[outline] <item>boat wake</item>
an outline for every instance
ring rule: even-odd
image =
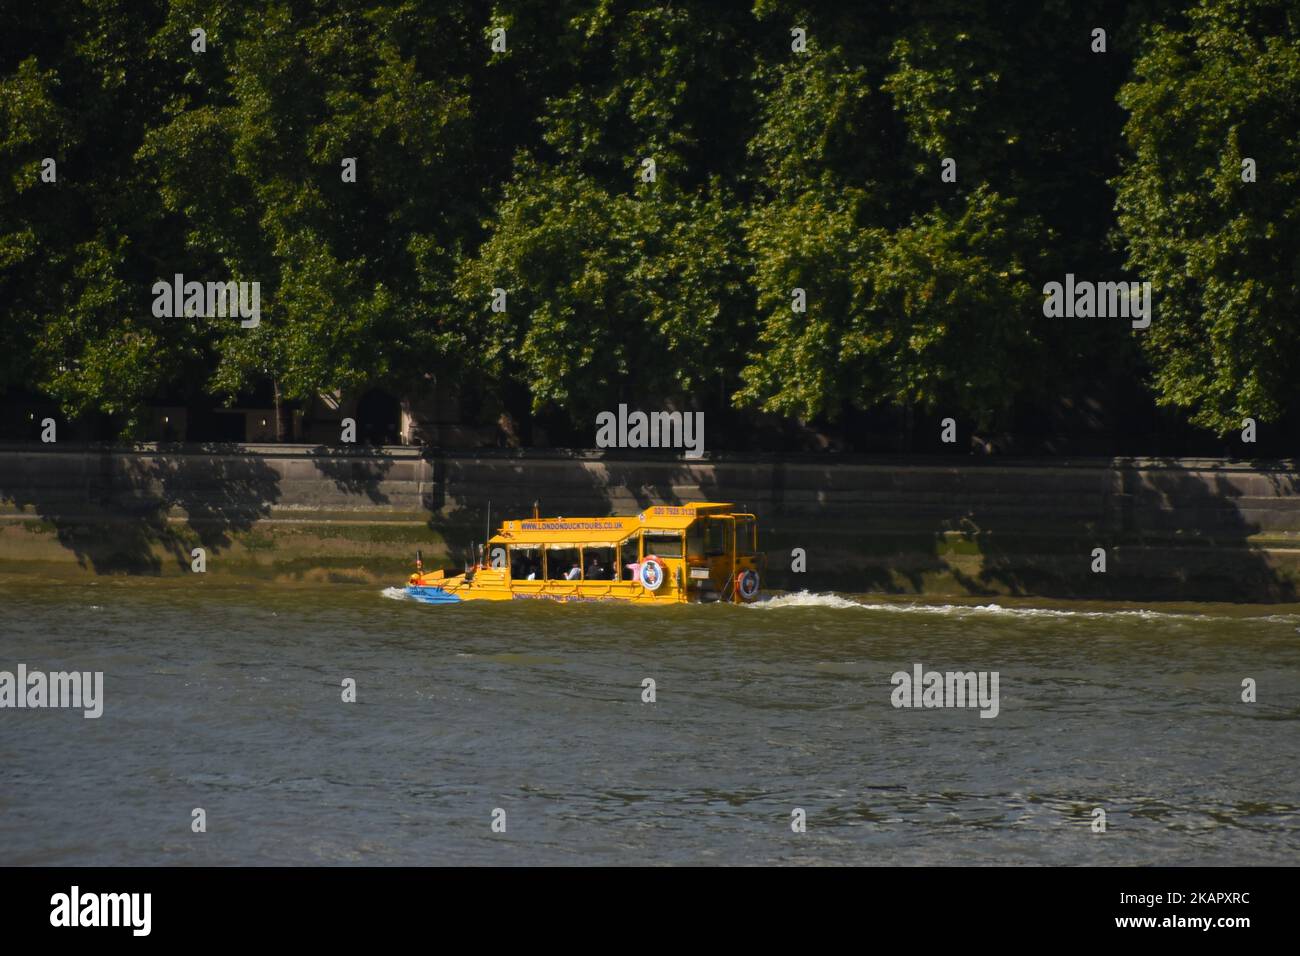
[[[980,618],[1001,617],[1025,619],[1103,619],[1115,617],[1128,617],[1151,620],[1173,620],[1204,621],[1213,619],[1216,615],[1195,613],[1155,611],[1146,609],[1080,610],[1022,607],[1004,607],[994,603],[975,605],[875,602],[847,597],[833,592],[821,593],[801,591],[766,598],[738,606],[754,610],[779,610],[793,608],[824,608],[894,614],[914,614],[961,618]],[[1254,621],[1300,625],[1300,614],[1273,614],[1249,618]],[[404,587],[386,587],[380,593],[383,598],[400,601],[415,601]]]
[[[935,615],[960,618],[1004,616],[1014,618],[1041,619],[1064,618],[1087,619],[1102,619],[1114,617],[1131,617],[1154,620],[1207,620],[1213,616],[1206,614],[1156,611],[1143,609],[1127,610],[1080,610],[1037,608],[1007,608],[994,603],[983,605],[969,605],[873,602],[853,599],[834,593],[816,593],[801,591],[759,601],[745,606],[755,609],[773,610],[802,607],[819,607],[841,609],[853,609],[878,613]],[[1279,623],[1300,623],[1300,615],[1284,614],[1259,618],[1265,621]]]
[[[870,606],[832,593],[816,593],[804,591],[765,598],[742,606],[752,608],[770,609],[798,607],[861,608],[865,608]]]

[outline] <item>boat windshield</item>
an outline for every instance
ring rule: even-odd
[[[724,555],[729,552],[728,539],[728,533],[730,524],[729,520],[722,518],[714,518],[704,522],[706,527],[705,536],[705,548],[704,553],[706,557],[715,557]]]
[[[687,554],[693,558],[702,556],[705,552],[705,527],[709,522],[698,520],[690,525],[687,531]]]
[[[736,549],[737,554],[743,556],[749,556],[756,553],[756,525],[753,516],[736,516],[735,521]]]

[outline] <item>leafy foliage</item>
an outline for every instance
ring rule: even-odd
[[[1124,134],[1134,153],[1117,180],[1119,219],[1131,269],[1153,282],[1157,317],[1144,340],[1154,368],[1154,387],[1161,402],[1189,410],[1193,421],[1225,433],[1239,428],[1245,415],[1269,421],[1296,409],[1300,376],[1300,131],[1300,8],[1280,0],[1204,0],[1189,9],[1185,26],[1156,29],[1119,98],[1131,115]],[[1243,159],[1255,161],[1258,181],[1243,182]]]
[[[1158,399],[1219,431],[1300,412],[1298,397],[1300,14],[1284,0],[1171,0],[1005,3],[977,0],[852,5],[774,0],[742,5],[616,0],[456,0],[430,5],[411,0],[149,0],[143,3],[55,1],[0,9],[0,386],[47,394],[71,416],[108,413],[126,435],[139,432],[148,402],[234,396],[269,382],[287,399],[383,383],[396,393],[454,380],[503,401],[525,389],[521,412],[585,420],[618,400],[829,420],[887,405],[915,407],[989,424],[1027,400],[1042,402],[1084,377],[1128,376],[1143,355]],[[1156,313],[1150,329],[1044,320],[1039,289],[1065,274],[1153,281]],[[249,330],[228,319],[156,318],[151,310],[153,282],[181,273],[188,279],[261,282],[262,325]],[[1091,29],[1106,26],[1111,50],[1090,52]],[[1257,161],[1258,183],[1241,182],[1242,158]],[[41,182],[44,158],[57,160],[57,182]],[[343,159],[356,158],[357,182],[341,181]],[[807,312],[791,310],[793,289],[807,290]],[[494,288],[507,290],[507,311],[491,311]],[[793,28],[806,30],[807,51],[792,50]],[[506,29],[506,50],[490,49],[495,28]],[[945,158],[956,161],[956,182],[940,178]],[[206,52],[193,50],[194,28],[206,30]]]

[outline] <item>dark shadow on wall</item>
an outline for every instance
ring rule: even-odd
[[[1133,462],[965,461],[798,458],[715,461],[703,469],[688,461],[586,456],[483,454],[441,458],[433,471],[440,477],[430,527],[439,530],[466,561],[487,532],[489,498],[492,532],[504,518],[526,517],[539,497],[543,516],[598,516],[656,504],[696,500],[727,500],[757,513],[767,562],[765,586],[778,589],[864,593],[986,596],[1008,595],[1131,600],[1297,601],[1296,571],[1260,547],[1261,517],[1285,531],[1300,522],[1300,485],[1293,467],[1279,462],[1256,462],[1250,471],[1220,463],[1191,469],[1174,460]],[[1106,550],[1106,572],[1091,571],[1097,546]],[[795,549],[803,550],[806,572],[795,572]]]
[[[311,449],[311,462],[320,473],[332,481],[336,489],[351,495],[364,496],[373,504],[390,504],[389,498],[380,487],[394,464],[393,458],[380,447],[366,446],[320,446]]]
[[[59,543],[74,553],[79,564],[95,573],[160,574],[166,560],[188,570],[195,546],[204,548],[209,558],[232,545],[232,534],[248,530],[259,519],[267,516],[279,496],[279,475],[260,456],[243,453],[235,445],[205,444],[143,452],[85,449],[6,448],[0,472],[0,502],[33,512],[53,529]]]
[[[500,452],[448,456],[432,450],[423,455],[432,479],[421,490],[430,528],[443,534],[457,564],[504,519],[530,516],[536,499],[544,516],[600,516],[691,500],[730,501],[757,514],[767,563],[764,587],[794,590],[922,594],[1009,595],[1147,600],[1296,601],[1299,561],[1287,556],[1287,539],[1271,554],[1260,545],[1273,532],[1300,531],[1300,476],[1289,462],[1209,463],[1193,468],[1174,460],[1131,462],[970,461],[956,462],[827,456],[725,457],[702,463],[676,457]],[[99,573],[159,574],[170,565],[187,570],[194,546],[218,555],[281,501],[280,472],[263,457],[230,445],[212,443],[138,452],[92,448],[51,450],[39,445],[10,446],[0,456],[0,500],[38,515],[82,566]],[[384,489],[396,459],[381,449],[318,447],[289,476],[318,475],[340,491],[379,506],[391,503]],[[1091,573],[1094,546],[1106,549],[1106,573]],[[794,549],[803,549],[808,570],[794,572]]]
[[[795,590],[996,597],[1002,595],[1129,600],[1297,601],[1297,567],[1267,552],[1254,536],[1273,530],[1300,529],[1300,482],[1292,465],[1274,461],[1252,463],[1250,471],[1220,463],[1196,469],[1174,460],[1134,462],[1077,462],[981,460],[942,463],[914,458],[862,459],[822,467],[805,458],[778,463],[772,472],[768,514],[763,515],[771,587]],[[737,500],[736,489],[746,487],[720,467],[723,500]],[[1106,572],[1093,574],[1093,548],[1106,549]],[[803,548],[808,571],[794,573],[792,550]]]
[[[1116,463],[1111,469],[1098,507],[1073,508],[1066,499],[1025,515],[1013,515],[991,503],[978,503],[966,518],[971,531],[962,536],[977,548],[983,564],[978,574],[957,576],[971,594],[1005,593],[1065,598],[1247,602],[1284,602],[1298,600],[1296,575],[1281,569],[1254,537],[1273,529],[1261,526],[1260,517],[1280,518],[1281,530],[1287,525],[1287,509],[1268,499],[1291,499],[1290,504],[1300,506],[1300,482],[1289,463],[1252,462],[1253,473],[1227,467],[1224,462],[1189,468],[1171,458],[1141,464]],[[1093,570],[1099,566],[1097,548],[1104,550],[1105,571]]]
[[[760,550],[765,554],[764,588],[791,591],[899,594],[922,593],[944,565],[937,552],[933,521],[924,504],[906,509],[900,500],[909,493],[900,487],[896,471],[888,467],[874,469],[866,476],[853,466],[862,460],[823,455],[785,456],[753,461],[722,461],[699,483],[708,499],[733,502],[738,510],[754,512],[759,522]]]
[[[613,514],[615,500],[633,499],[637,508],[682,502],[675,488],[683,483],[691,464],[685,461],[632,459],[614,454],[596,458],[576,453],[527,454],[488,451],[475,455],[442,456],[432,452],[436,491],[431,497],[429,527],[443,535],[457,563],[472,560],[476,547],[505,520],[532,516],[534,502],[538,502],[542,517],[572,516],[597,517]]]
[[[805,491],[810,481],[823,489],[845,485],[844,468],[823,458],[810,475],[805,464],[798,479],[803,487],[785,492],[786,470],[784,461],[760,458],[703,463],[680,458],[651,459],[617,454],[484,452],[473,455],[432,454],[436,492],[429,497],[431,516],[427,525],[447,540],[456,567],[473,562],[477,546],[506,519],[529,517],[537,500],[542,517],[592,517],[634,513],[649,506],[702,500],[725,501],[758,515],[761,549],[767,556],[766,587],[784,590],[832,590],[916,593],[925,589],[928,577],[943,569],[932,523],[889,527],[878,534],[863,523],[861,509],[840,513],[820,502],[816,494]],[[803,548],[810,563],[807,574],[792,571],[792,550]],[[883,514],[897,514],[897,505],[886,501]]]

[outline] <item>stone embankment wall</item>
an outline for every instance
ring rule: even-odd
[[[772,587],[942,595],[1031,595],[1159,600],[1289,601],[1300,593],[1300,477],[1293,462],[1232,463],[1213,460],[1011,460],[932,457],[895,460],[850,457],[726,458],[698,461],[553,452],[447,453],[410,448],[360,449],[273,445],[112,448],[27,445],[0,449],[0,572],[189,574],[193,548],[204,547],[209,573],[350,580],[400,579],[418,546],[429,564],[459,562],[490,520],[529,514],[536,499],[545,515],[631,514],[651,504],[703,499],[735,502],[758,515]],[[807,552],[807,571],[791,572],[791,550]],[[1093,572],[1095,548],[1106,549],[1106,573]]]

